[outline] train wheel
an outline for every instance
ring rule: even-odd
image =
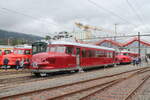
[[[48,74],[46,73],[34,73],[35,76],[40,77],[48,76]]]
[[[40,73],[34,73],[35,76],[40,77]]]
[[[48,76],[48,74],[46,73],[39,73],[41,77]]]

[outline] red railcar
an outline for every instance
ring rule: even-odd
[[[134,58],[140,56],[138,55],[140,54],[129,51],[124,50],[124,51],[119,52],[116,56],[116,57],[118,60],[120,64],[127,64],[132,63],[133,59]]]
[[[3,65],[3,56],[9,54],[13,52],[13,47],[11,46],[3,46],[1,47],[0,48],[0,66]]]
[[[45,42],[39,42],[33,43],[32,47],[33,51],[33,55],[31,59],[31,64],[30,66],[31,72],[35,74],[35,75],[46,74],[52,72],[68,70],[70,71],[74,70],[78,70],[83,69],[101,66],[115,65],[115,50],[111,48],[97,46],[86,44],[75,43],[60,41],[56,41],[49,44],[50,43],[46,44]]]
[[[16,47],[13,49],[13,53],[8,54],[3,56],[2,58],[2,62],[6,57],[9,61],[8,65],[11,66],[15,66],[16,65],[16,61],[17,59],[21,62],[22,60],[24,64],[29,65],[29,61],[31,57],[32,53],[32,51],[31,46],[22,46],[24,47],[20,46],[22,47]]]

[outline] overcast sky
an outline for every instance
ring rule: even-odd
[[[74,24],[74,22],[79,22],[90,25],[95,26],[99,26],[105,28],[105,29],[114,30],[114,24],[117,24],[117,32],[122,33],[131,33],[136,34],[138,31],[143,32],[150,32],[150,12],[149,14],[150,6],[150,1],[148,0],[95,0],[0,0],[0,29],[10,30],[19,32],[23,32],[29,34],[33,34],[43,36],[47,34],[45,33],[52,33],[62,31],[67,31],[78,30],[78,29]],[[94,1],[95,5],[93,3]]]

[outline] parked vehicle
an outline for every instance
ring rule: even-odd
[[[49,43],[41,42],[37,42],[33,43],[32,47],[33,51],[33,55],[31,58],[31,63],[29,68],[32,70],[30,71],[36,75],[45,75],[52,72],[63,71],[71,71],[90,68],[104,66],[114,65],[115,63],[115,51],[113,48],[109,48],[105,47],[92,45],[86,44],[75,43],[71,42],[60,41],[56,41]]]
[[[1,46],[0,49],[0,66],[4,65],[3,64],[3,56],[9,54],[13,52],[13,47],[11,46]]]
[[[134,52],[124,50],[122,51],[117,53],[116,57],[118,60],[120,65],[121,64],[128,64],[132,63],[133,59],[139,56],[139,54]]]
[[[20,62],[23,60],[25,61],[23,61],[25,65],[29,65],[29,62],[32,55],[32,51],[31,46],[27,46],[21,47],[23,46],[19,47],[16,47],[14,48],[12,53],[5,55],[2,57],[2,61],[6,58],[8,58],[9,61],[8,65],[12,67],[14,67],[16,64],[16,62],[17,58]]]

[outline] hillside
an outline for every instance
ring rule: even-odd
[[[14,32],[3,30],[0,29],[0,44],[8,44],[8,40],[10,43],[11,44],[13,45],[14,43],[11,42],[18,42],[19,45],[20,43],[21,40],[21,43],[28,42],[26,43],[31,43],[35,41],[43,39],[41,38],[43,37],[32,35],[26,34],[24,33]]]

